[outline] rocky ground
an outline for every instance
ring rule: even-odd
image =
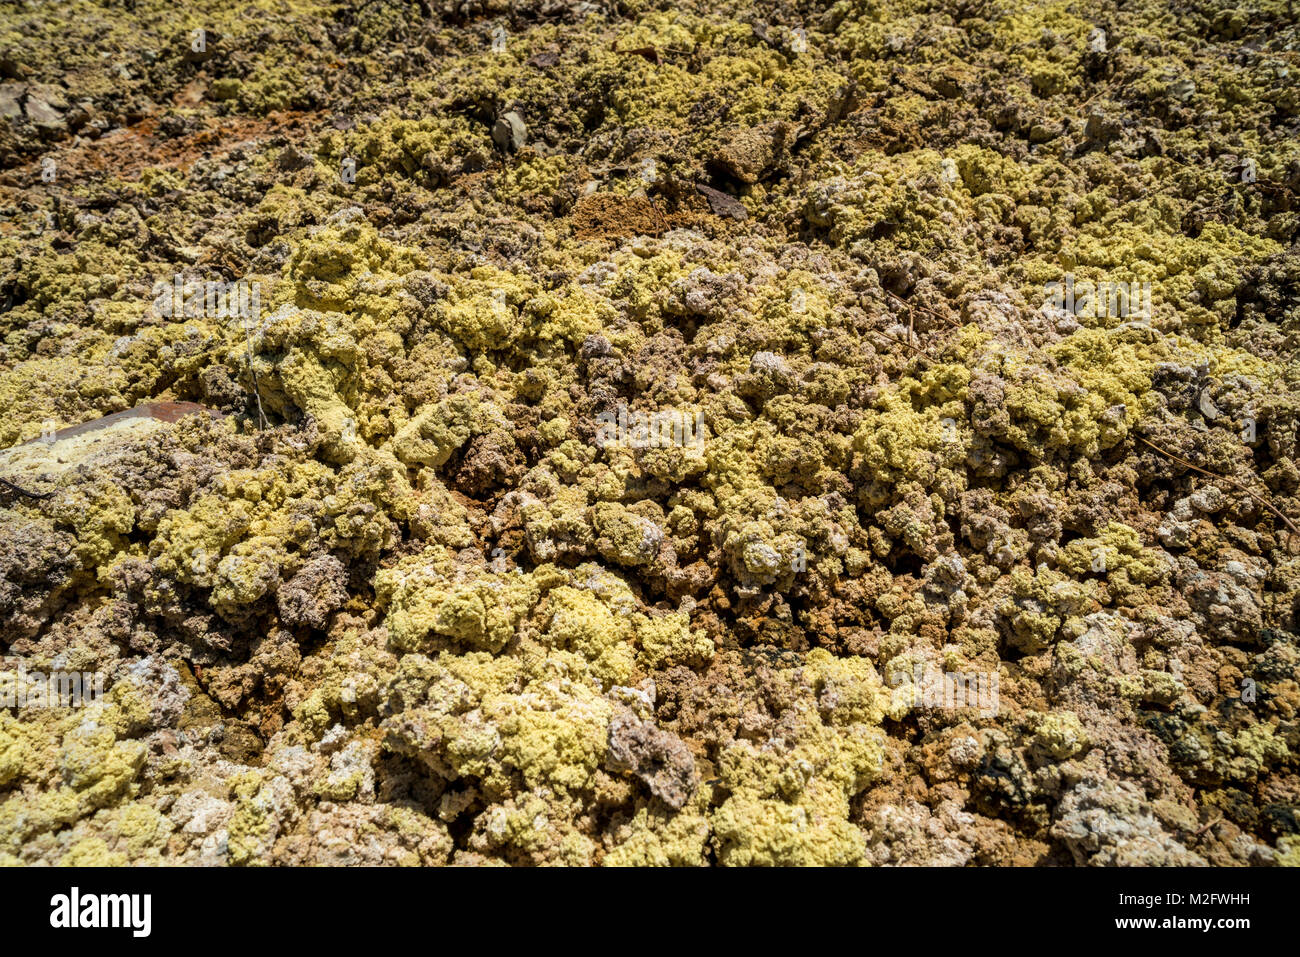
[[[1300,30],[1291,0],[1002,3],[995,0],[843,0],[833,3],[505,0],[47,3],[0,3],[0,449],[0,693],[24,671],[99,673],[105,695],[86,707],[0,707],[0,863],[159,864],[1300,864],[1300,464]],[[1149,317],[1050,300],[1047,284],[1150,283]],[[645,436],[646,417],[670,414],[681,435]],[[972,675],[965,700],[934,693]]]

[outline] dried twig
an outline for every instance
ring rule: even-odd
[[[950,326],[953,324],[951,316],[945,316],[925,306],[908,301],[889,290],[885,290],[886,295],[900,303],[909,310],[917,309],[929,315],[942,322],[946,326]]]
[[[882,330],[869,330],[867,334],[879,335],[897,344],[910,349],[915,356],[922,359],[927,359],[923,351],[913,343],[896,337]]]
[[[1200,467],[1160,447],[1140,436],[1134,436],[1139,440],[1161,454],[1186,467],[1226,483],[1244,493],[1257,503],[1267,509],[1289,528],[1294,536],[1300,536],[1300,528],[1275,506],[1262,498],[1244,485],[1231,478]]]
[[[942,328],[953,328],[954,324],[951,316],[945,316],[927,307],[907,301],[891,291],[885,290],[886,295],[908,309],[909,321],[908,327],[909,343],[913,349],[919,353],[924,352],[917,346],[911,344],[911,340],[916,338],[914,330],[915,322],[914,310],[918,310],[929,315],[943,323]]]
[[[251,338],[250,323],[246,321],[244,325],[250,370],[259,416],[259,428],[264,430],[267,426],[268,422],[264,414],[260,396],[260,391],[254,358]]]
[[[662,65],[662,60],[658,51],[655,47],[651,46],[619,50],[616,43],[610,46],[614,53],[620,55],[637,55],[656,65]]]
[[[1194,832],[1194,837],[1199,837],[1214,826],[1222,822],[1225,818],[1222,814],[1220,816],[1202,826]]]
[[[11,491],[26,497],[40,500],[47,499],[53,496],[54,492],[42,493],[37,493],[29,491],[5,479],[0,478],[0,484]]]

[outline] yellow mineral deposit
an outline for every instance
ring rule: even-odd
[[[104,691],[65,708],[59,695],[0,698],[0,864],[399,865],[1263,865],[1300,863],[1300,619],[1300,149],[1295,16],[1288,3],[1043,2],[625,3],[139,3],[6,4],[0,28],[0,691],[75,673]]]

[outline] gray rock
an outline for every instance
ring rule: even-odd
[[[609,724],[607,766],[612,771],[630,771],[647,784],[653,794],[675,809],[681,809],[699,784],[692,753],[680,738],[637,716],[631,709],[623,708],[614,715]]]
[[[492,130],[492,138],[494,142],[500,149],[512,152],[516,151],[524,145],[527,139],[527,130],[522,118],[517,112],[512,111],[504,114],[497,120]]]
[[[346,571],[340,560],[331,555],[323,555],[308,561],[291,580],[280,587],[277,597],[281,620],[290,627],[307,626],[319,630],[326,628],[330,614],[347,602]]]
[[[0,117],[11,119],[19,119],[22,115],[21,101],[26,88],[21,84],[8,83],[0,85]]]
[[[730,194],[703,184],[696,184],[696,189],[706,200],[712,213],[717,216],[743,221],[748,218],[748,212],[742,203]]]
[[[55,128],[63,125],[63,118],[59,111],[46,101],[38,97],[29,95],[25,102],[24,107],[27,116],[34,124]]]
[[[1051,829],[1052,835],[1066,843],[1077,864],[1099,866],[1193,866],[1206,864],[1204,859],[1188,849],[1164,829],[1149,809],[1149,800],[1133,784],[1106,779],[1082,781],[1064,797],[1058,809],[1058,819]]]

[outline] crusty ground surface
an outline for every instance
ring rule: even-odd
[[[0,449],[0,693],[39,672],[100,673],[106,695],[85,707],[0,707],[0,864],[1283,864],[1300,862],[1300,625],[1300,252],[1300,33],[1291,2],[852,0],[828,3],[500,0],[70,3],[0,5]],[[257,290],[255,315],[223,316],[214,299],[168,310],[175,278]],[[197,402],[206,413],[59,432],[148,402]],[[1094,283],[1150,284],[1148,317],[1082,300]],[[1047,285],[1069,280],[1080,296],[1053,302]]]

